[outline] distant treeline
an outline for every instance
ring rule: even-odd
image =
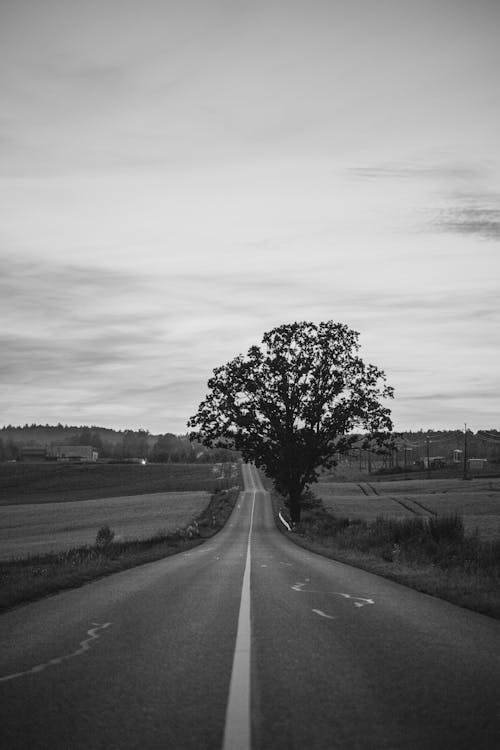
[[[17,458],[21,448],[36,447],[46,448],[53,444],[82,445],[92,445],[98,452],[100,459],[146,458],[151,461],[184,463],[232,461],[238,455],[231,451],[219,449],[210,449],[189,440],[188,436],[169,433],[154,435],[143,429],[121,431],[95,426],[82,426],[25,424],[24,426],[8,426],[0,428],[0,460],[12,460]],[[395,450],[390,459],[402,462],[405,454],[409,464],[422,459],[427,453],[427,438],[429,438],[429,455],[450,458],[454,450],[465,450],[465,436],[462,430],[421,430],[394,433]],[[484,458],[493,463],[500,462],[500,431],[494,429],[467,431],[467,457]],[[357,456],[359,452],[353,450],[353,455]]]
[[[22,448],[38,447],[45,448],[54,444],[77,445],[91,445],[97,450],[100,459],[111,459],[145,458],[154,462],[167,462],[184,463],[234,461],[237,454],[231,451],[218,449],[210,449],[189,440],[188,436],[169,433],[154,435],[143,429],[121,431],[95,426],[41,425],[29,424],[22,426],[8,426],[0,428],[0,460],[16,460]]]

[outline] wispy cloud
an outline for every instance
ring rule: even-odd
[[[138,276],[122,272],[74,265],[64,265],[8,259],[4,261],[0,284],[0,311],[7,324],[2,337],[2,357],[0,368],[4,376],[9,376],[12,382],[23,380],[44,382],[58,374],[60,380],[84,378],[97,369],[126,363],[134,353],[144,352],[146,329],[151,346],[160,335],[148,311],[140,312],[140,306],[146,293],[146,282]]]
[[[454,193],[448,199],[448,206],[442,209],[433,221],[433,226],[443,231],[448,231],[465,235],[474,235],[486,240],[500,240],[500,194],[496,193],[478,192],[469,193]]]
[[[477,394],[474,388],[470,390],[455,390],[448,392],[432,392],[416,395],[400,396],[399,400],[404,401],[435,402],[458,401],[469,400],[473,401],[477,400]],[[481,400],[498,402],[498,389],[493,389],[490,391],[481,390]]]
[[[347,170],[349,175],[371,182],[380,181],[398,182],[403,180],[418,185],[426,184],[429,192],[429,201],[433,196],[434,202],[432,208],[416,211],[415,217],[428,229],[474,236],[497,241],[500,237],[500,193],[485,188],[495,175],[489,164],[417,163],[407,163],[392,163],[354,167]]]
[[[396,162],[347,168],[347,174],[357,178],[371,180],[419,180],[423,178],[433,181],[443,181],[447,182],[454,181],[466,181],[482,179],[488,171],[485,166],[468,164],[437,163],[433,164],[418,162]]]

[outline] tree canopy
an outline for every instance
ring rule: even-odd
[[[293,522],[300,520],[301,501],[306,487],[317,480],[319,466],[333,466],[335,454],[346,452],[358,437],[352,432],[361,429],[380,440],[392,429],[390,411],[381,401],[393,396],[393,389],[386,385],[385,374],[373,365],[364,363],[358,355],[359,334],[341,323],[326,321],[318,324],[303,322],[282,325],[264,334],[261,345],[253,345],[245,356],[239,355],[227,364],[216,368],[208,382],[209,393],[199,407],[197,414],[190,419],[191,437],[210,447],[231,448],[240,451],[244,460],[253,462],[274,480],[277,490],[285,495]]]

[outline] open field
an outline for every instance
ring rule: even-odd
[[[94,543],[100,526],[108,525],[115,531],[116,540],[145,539],[161,531],[169,533],[192,522],[208,505],[211,493],[223,484],[239,484],[239,473],[236,465],[190,464],[74,464],[43,463],[38,464],[6,463],[0,465],[0,560],[65,550]],[[221,480],[223,468],[226,476]]]
[[[378,483],[380,481],[386,482],[408,480],[429,479],[427,470],[423,467],[409,466],[405,469],[400,466],[399,471],[395,469],[385,471],[382,466],[372,463],[371,473],[366,466],[360,467],[354,463],[340,462],[334,469],[323,470],[321,481],[351,482],[366,481]],[[448,464],[442,467],[433,468],[431,472],[431,481],[438,479],[463,479],[463,464]],[[473,479],[500,478],[500,463],[492,462],[480,469],[469,469],[469,477]]]
[[[212,464],[149,464],[145,465],[133,464],[70,464],[50,463],[0,463],[0,505],[70,502],[105,498],[177,491],[197,491],[212,492],[220,486],[220,482],[217,478],[218,468]]]
[[[328,482],[320,482],[312,486],[312,490],[322,501],[325,507],[336,515],[372,521],[381,516],[393,518],[401,518],[443,515],[460,515],[463,519],[466,533],[472,533],[477,529],[482,540],[500,539],[500,478],[482,478],[468,481],[457,479],[432,479],[400,480],[352,483]]]
[[[10,560],[0,560],[0,612],[21,603],[37,599],[64,589],[82,585],[94,579],[191,549],[217,533],[225,524],[235,505],[241,485],[241,476],[237,476],[233,488],[214,492],[208,504],[197,517],[195,523],[168,533],[160,529],[155,530],[154,534],[145,538],[126,541],[115,540],[105,544],[94,544],[76,547],[66,550]]]
[[[94,543],[100,527],[107,524],[114,530],[116,541],[148,538],[160,531],[171,532],[192,522],[210,502],[210,492],[168,492],[71,502],[14,505],[0,507],[0,556],[2,560],[63,550]]]

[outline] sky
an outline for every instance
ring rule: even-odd
[[[212,370],[261,341],[263,333],[280,324],[303,320],[343,322],[360,333],[361,357],[383,369],[396,394],[391,406],[395,430],[499,428],[500,244],[500,2],[489,0],[85,0],[0,0],[0,425],[34,423],[89,425],[181,433],[205,395]]]

